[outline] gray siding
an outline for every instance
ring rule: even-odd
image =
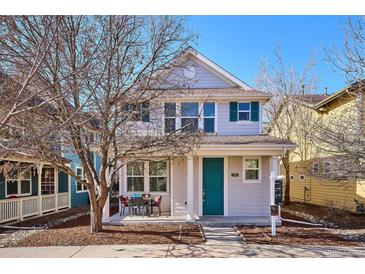
[[[182,87],[186,87],[187,86],[191,88],[227,88],[232,87],[232,85],[218,76],[207,68],[201,64],[197,62],[190,59],[184,63],[181,67],[174,69],[169,75],[167,80],[171,83],[177,83],[173,85],[178,85]],[[196,74],[194,78],[190,80],[185,77],[183,73],[183,68],[187,67],[192,66],[195,68]]]
[[[242,174],[242,157],[238,156],[233,156],[228,158],[228,216],[269,216],[270,191],[269,178],[269,157],[262,157],[262,183],[243,183]],[[239,177],[231,177],[230,173],[239,173]]]
[[[185,158],[181,158],[179,159],[174,161],[173,164],[173,174],[172,178],[173,190],[173,215],[176,216],[186,215],[187,213],[186,203],[187,197],[187,167]]]
[[[229,119],[229,102],[218,102],[217,119],[217,123],[218,135],[254,135],[259,134],[259,122],[248,121],[244,121],[230,122]]]

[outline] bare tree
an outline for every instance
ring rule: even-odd
[[[334,70],[345,77],[347,81],[348,87],[343,90],[342,94],[337,101],[337,105],[342,105],[341,110],[341,115],[337,115],[335,119],[325,119],[320,123],[316,123],[312,136],[318,150],[327,157],[336,159],[341,164],[337,166],[338,170],[332,170],[334,174],[340,175],[341,177],[351,179],[365,179],[365,142],[364,129],[365,113],[364,109],[365,71],[365,17],[357,17],[355,18],[350,18],[341,26],[344,33],[344,41],[343,46],[340,50],[334,47],[326,50],[327,55],[327,59],[333,66]]]
[[[141,16],[58,16],[56,24],[52,25],[53,41],[47,53],[44,63],[37,71],[37,77],[54,99],[33,115],[34,122],[23,126],[32,131],[37,138],[31,145],[27,138],[27,149],[42,155],[44,159],[66,172],[87,187],[91,206],[91,233],[102,231],[102,211],[113,183],[112,179],[124,163],[119,160],[128,158],[135,160],[153,157],[175,157],[191,150],[200,133],[192,134],[188,128],[183,128],[178,132],[164,134],[162,117],[163,105],[161,99],[166,100],[189,90],[181,82],[177,87],[173,77],[168,77],[176,68],[183,65],[182,60],[184,51],[193,39],[193,35],[185,29],[184,18],[164,16],[155,17]],[[60,155],[66,156],[70,153],[76,153],[82,165],[87,180],[78,177]],[[96,170],[91,154],[97,152],[100,157],[100,170]],[[19,48],[31,41],[27,38],[17,40]],[[43,29],[44,25],[41,21],[38,29]],[[27,20],[26,16],[17,20]],[[13,148],[20,149],[19,145]]]
[[[310,112],[302,112],[303,102],[300,98],[307,93],[311,93],[315,89],[316,81],[312,71],[315,62],[311,59],[300,73],[295,67],[287,64],[282,57],[279,48],[276,53],[275,63],[271,64],[267,62],[262,63],[260,72],[256,80],[256,86],[260,89],[271,92],[274,96],[264,107],[264,114],[269,124],[267,132],[275,137],[290,141],[296,141],[294,135],[299,134],[307,127],[309,122],[307,119]],[[283,156],[281,160],[285,171],[285,185],[284,204],[290,204],[290,173],[289,169],[291,160],[291,156],[288,150]]]
[[[40,80],[38,76],[38,72],[44,64],[55,37],[54,29],[58,24],[60,20],[56,17],[46,17],[26,16],[20,17],[0,16],[0,98],[2,103],[0,110],[0,135],[5,133],[9,134],[9,130],[18,135],[19,128],[13,123],[15,119],[21,117],[25,118],[26,114],[36,109],[41,107],[56,98],[49,93],[46,86]],[[5,139],[0,139],[0,153],[10,149]],[[11,140],[21,142],[22,140]]]

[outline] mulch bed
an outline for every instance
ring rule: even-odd
[[[273,237],[271,234],[271,227],[241,226],[237,228],[243,236],[245,242],[249,244],[261,244],[284,245],[309,245],[342,246],[351,246],[364,247],[365,245],[364,241],[359,241],[355,239],[349,239],[340,234],[338,230],[324,227],[316,227],[308,225],[282,221],[282,226],[277,228],[277,236]],[[306,221],[305,219],[284,211],[282,211],[282,218],[300,221]]]
[[[282,211],[287,213],[300,212],[314,216],[317,221],[325,224],[325,226],[333,227],[337,227],[343,229],[365,229],[365,215],[361,213],[361,215],[344,210],[322,206],[314,205],[310,204],[300,203],[291,202],[291,204],[287,206],[283,206]]]
[[[198,244],[203,242],[199,227],[195,225],[182,224],[181,226],[177,224],[165,225],[140,224],[120,226],[103,226],[103,232],[96,234],[90,234],[90,221],[89,216],[82,216],[75,220],[69,221],[49,229],[43,230],[33,234],[15,243],[10,243],[9,246],[20,247],[49,246],[71,246],[94,245],[137,244]]]
[[[87,214],[89,211],[89,206],[81,206],[83,207],[73,208],[69,209],[60,211],[60,212],[49,214],[44,215],[44,216],[26,219],[26,220],[14,223],[10,226],[23,227],[46,227],[52,226],[52,223],[58,220],[59,220],[72,216],[79,214]],[[8,229],[4,229],[0,228],[0,234],[2,233],[9,232]],[[10,224],[4,224],[6,225],[10,225]]]

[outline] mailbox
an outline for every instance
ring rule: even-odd
[[[278,205],[282,204],[282,196],[283,196],[282,194],[283,180],[279,179],[276,179],[275,182],[275,204]]]

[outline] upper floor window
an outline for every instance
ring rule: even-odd
[[[11,174],[9,174],[10,178],[6,183],[6,196],[10,196],[14,195],[15,196],[30,195],[31,193],[31,172],[30,168],[26,167],[18,169]]]
[[[319,172],[319,163],[314,163],[312,168],[313,174],[318,174]]]
[[[83,184],[77,181],[76,184],[76,191],[79,192],[87,191],[87,189],[86,185]],[[82,167],[77,167],[76,170],[76,176],[77,176],[82,179],[80,180],[85,180],[85,175]]]
[[[164,106],[165,125],[165,133],[167,133],[174,132],[176,129],[176,103],[165,103]]]
[[[185,103],[181,103],[181,128],[182,132],[196,132],[198,129],[199,106],[198,102],[183,102]]]
[[[125,109],[130,117],[130,120],[133,121],[138,121],[149,122],[150,120],[149,102],[143,102],[141,103],[131,103],[126,105]]]
[[[132,162],[127,164],[127,191],[144,191],[144,162]]]
[[[208,102],[204,103],[204,132],[210,133],[214,133],[215,131],[215,103],[213,102]]]
[[[325,174],[329,174],[331,171],[331,162],[324,162],[324,172]]]
[[[243,121],[249,121],[250,119],[250,103],[239,103],[238,106],[238,120]]]

